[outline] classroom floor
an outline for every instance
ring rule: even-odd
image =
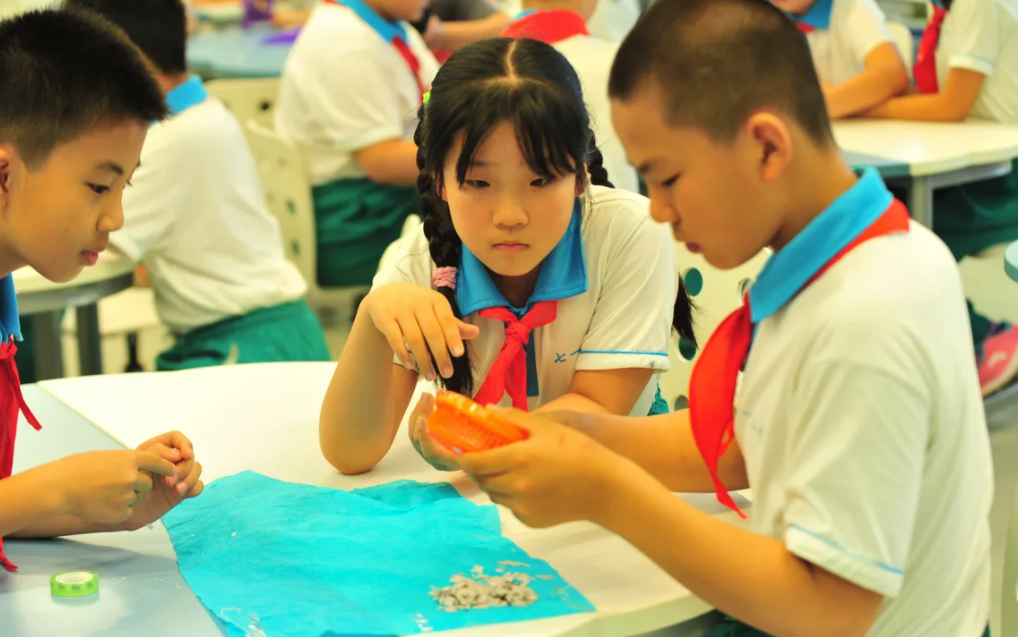
[[[992,625],[998,625],[1004,541],[1015,487],[1018,482],[1018,405],[1006,411],[995,415],[990,422],[996,481],[996,488],[991,519],[994,547],[994,580]],[[962,264],[962,276],[970,295],[978,310],[997,320],[1009,320],[1018,324],[1018,285],[1008,279],[1003,270],[1003,250],[978,259],[970,259]],[[150,290],[132,290],[103,301],[100,316],[116,316],[119,320],[125,313],[138,316],[139,359],[145,370],[153,370],[155,357],[170,344],[171,338],[154,317]],[[107,321],[114,324],[107,330],[106,320],[102,318],[104,331],[115,331],[103,336],[104,373],[122,373],[128,361],[126,340],[121,330],[133,324],[128,320]],[[77,375],[76,339],[72,330],[65,330],[64,341],[65,365],[69,375]],[[326,330],[326,338],[334,358],[338,357],[349,334],[349,325]]]

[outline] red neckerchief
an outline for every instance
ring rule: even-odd
[[[524,346],[528,343],[533,330],[553,322],[557,316],[557,301],[542,301],[534,304],[528,313],[519,319],[505,307],[496,307],[484,309],[479,312],[480,317],[502,320],[505,324],[505,340],[497,358],[488,373],[485,380],[473,399],[481,405],[497,404],[507,392],[515,408],[524,411],[528,411],[527,396],[527,373],[526,354]]]
[[[12,475],[15,442],[17,431],[19,413],[24,413],[27,421],[37,430],[41,429],[41,425],[32,413],[25,402],[21,391],[19,375],[14,357],[17,349],[12,338],[0,345],[0,479],[8,478]],[[3,552],[3,540],[0,536],[0,565],[10,572],[17,570],[16,566],[7,559]]]
[[[501,32],[499,36],[517,39],[527,38],[541,41],[548,44],[553,44],[577,35],[589,35],[587,24],[580,15],[574,12],[565,10],[551,10],[547,11],[537,11],[513,22]]]
[[[936,64],[936,52],[939,42],[943,23],[948,12],[942,8],[934,5],[932,18],[923,35],[918,49],[913,71],[916,85],[920,93],[925,94],[937,93],[939,89]]]
[[[734,436],[734,402],[738,375],[746,360],[753,337],[753,327],[748,292],[744,304],[722,322],[709,339],[694,367],[689,385],[689,411],[694,439],[709,471],[719,501],[745,517],[718,476],[718,464]],[[873,223],[815,273],[801,289],[806,288],[829,268],[858,246],[870,239],[888,234],[909,231],[909,214],[904,205],[895,199],[891,206]]]

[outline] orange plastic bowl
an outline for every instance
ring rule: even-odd
[[[437,396],[435,409],[427,424],[428,433],[437,442],[455,453],[464,453],[488,450],[508,444],[525,440],[528,436],[526,431],[516,426],[493,417],[490,411],[466,397],[452,392],[443,392]]]

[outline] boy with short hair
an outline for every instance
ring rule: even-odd
[[[899,52],[887,24],[884,13],[875,0],[773,0],[776,6],[787,12],[807,37],[816,69],[823,87],[829,113],[835,119],[860,113],[906,91],[909,85],[908,72],[901,55],[911,55],[911,51]]]
[[[960,121],[970,117],[1018,125],[1018,0],[935,0],[930,20],[921,42],[915,68],[917,93],[885,102],[864,114],[869,117],[930,121]],[[934,194],[933,228],[959,260],[992,247],[1018,240],[1018,162],[1016,158],[1009,174],[994,179],[938,190]],[[978,360],[980,381],[984,395],[989,395],[1008,385],[1018,376],[1018,327],[1004,323],[995,323],[977,312],[970,301],[969,313]]]
[[[872,169],[857,179],[835,144],[808,48],[789,19],[765,0],[659,0],[640,21],[617,55],[610,82],[614,123],[630,158],[647,178],[653,217],[671,224],[676,238],[717,268],[736,268],[769,246],[776,251],[749,291],[746,304],[721,324],[701,352],[690,382],[690,412],[638,419],[591,415],[558,417],[571,427],[513,411],[494,412],[529,430],[529,439],[492,451],[454,456],[424,437],[427,452],[460,464],[490,496],[533,527],[589,519],[628,540],[699,597],[732,617],[715,628],[715,636],[840,637],[979,637],[987,628],[990,584],[989,521],[993,479],[990,449],[958,271],[948,249],[928,230],[912,222]],[[738,510],[727,489],[753,488],[751,531],[699,512],[671,492],[715,492],[723,503]]]
[[[384,250],[399,237],[406,217],[419,211],[417,149],[412,139],[418,110],[439,66],[417,31],[409,23],[422,19],[427,0],[322,0],[298,36],[284,69],[275,116],[275,129],[295,140],[304,154],[310,176],[316,223],[318,285],[325,287],[370,285]]]
[[[115,28],[93,16],[49,11],[31,13],[0,23],[0,339],[0,537],[48,537],[101,531],[134,530],[155,521],[184,499],[196,496],[204,489],[190,441],[177,431],[144,442],[137,450],[103,451],[75,455],[11,476],[19,412],[23,412],[30,425],[40,428],[22,398],[14,357],[16,341],[21,339],[12,271],[28,265],[50,280],[64,282],[74,278],[83,267],[95,264],[113,232],[123,225],[121,194],[138,164],[149,123],[165,116],[163,97],[133,46]],[[0,542],[0,565],[11,571],[17,568],[4,556]]]
[[[499,34],[504,37],[537,39],[553,46],[566,57],[575,70],[582,85],[598,147],[601,151],[610,181],[616,188],[640,193],[638,175],[626,158],[624,150],[613,129],[607,89],[609,72],[619,45],[592,36],[586,25],[601,2],[597,0],[523,0],[523,12]]]
[[[238,121],[220,101],[207,95],[200,79],[186,73],[186,18],[182,0],[65,0],[70,7],[94,11],[125,31],[152,65],[171,112],[168,120],[152,125],[131,187],[124,192],[125,227],[110,238],[114,246],[131,258],[144,264],[154,290],[159,316],[177,338],[172,348],[158,356],[157,369],[175,370],[224,364],[331,360],[320,324],[303,298],[307,287],[295,265],[286,259],[279,225],[268,209],[255,162]]]

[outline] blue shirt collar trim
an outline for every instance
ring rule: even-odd
[[[208,94],[203,85],[201,78],[197,76],[192,76],[188,80],[171,90],[166,97],[166,101],[171,115],[178,115],[186,110],[203,102],[208,98]]]
[[[564,236],[542,262],[534,292],[523,308],[512,307],[498,290],[483,263],[463,245],[456,286],[457,302],[464,316],[492,307],[507,307],[519,316],[526,314],[535,302],[558,300],[578,295],[587,291],[588,284],[581,232],[583,204],[581,198],[576,198],[572,218]]]
[[[814,219],[782,249],[768,260],[749,292],[752,323],[758,323],[776,313],[790,301],[820,269],[879,218],[892,204],[893,198],[874,168],[866,168],[858,182]]]
[[[408,41],[405,25],[400,22],[392,22],[383,18],[372,8],[362,0],[336,0],[340,4],[347,7],[381,36],[387,42],[391,43],[394,39],[399,38],[406,42]]]
[[[0,342],[8,342],[12,334],[18,342],[22,340],[18,305],[14,285],[13,276],[9,274],[0,281]]]
[[[800,15],[789,14],[792,19],[819,30],[827,30],[829,29],[834,0],[818,0],[811,8],[804,13]]]

